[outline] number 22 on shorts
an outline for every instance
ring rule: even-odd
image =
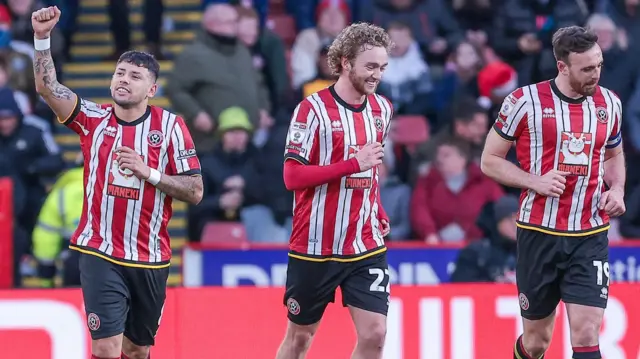
[[[371,268],[369,270],[369,274],[377,276],[376,278],[372,283],[370,287],[370,291],[375,292],[383,292],[390,293],[390,284],[389,269]],[[388,279],[386,287],[381,285],[384,279],[385,275],[386,275]]]

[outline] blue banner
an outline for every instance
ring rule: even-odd
[[[283,249],[253,249],[251,250],[205,250],[199,251],[187,250],[183,258],[185,285],[190,286],[208,285],[233,287],[238,286],[284,286],[286,278],[287,260],[287,251]],[[392,284],[409,285],[428,285],[448,282],[454,268],[459,249],[443,248],[389,248],[388,259]],[[609,269],[612,282],[640,282],[640,247],[619,246],[610,248]]]

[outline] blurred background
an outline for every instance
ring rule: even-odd
[[[83,196],[79,137],[59,123],[36,93],[32,71],[33,47],[30,13],[43,6],[57,5],[63,13],[52,39],[52,52],[61,82],[83,97],[99,103],[110,102],[109,82],[118,56],[128,49],[148,50],[160,60],[159,92],[151,103],[183,115],[196,142],[205,184],[204,200],[197,207],[174,201],[174,215],[169,224],[173,251],[168,316],[160,331],[166,346],[154,352],[161,358],[270,358],[279,344],[281,331],[271,329],[271,324],[283,329],[286,322],[281,299],[285,277],[293,198],[282,181],[283,149],[291,114],[300,99],[335,82],[326,63],[327,46],[347,24],[364,20],[385,27],[396,44],[378,91],[390,99],[396,109],[381,175],[381,197],[392,227],[388,240],[393,300],[386,358],[447,358],[456,359],[510,357],[511,346],[520,331],[515,287],[515,219],[518,192],[500,185],[481,174],[479,160],[484,141],[504,97],[517,87],[555,77],[556,73],[550,38],[557,28],[572,25],[590,26],[598,35],[605,61],[600,84],[616,92],[624,105],[623,133],[628,164],[627,214],[613,221],[609,234],[611,294],[607,315],[610,345],[603,350],[606,359],[637,358],[640,350],[632,338],[640,332],[628,318],[640,311],[636,303],[640,275],[640,167],[636,167],[640,153],[640,0],[157,0],[0,0],[0,289],[0,330],[0,342],[20,343],[21,333],[6,334],[31,317],[42,319],[60,311],[51,307],[19,307],[25,301],[44,298],[76,306],[80,336],[86,336],[78,286],[77,259],[66,245],[80,218]],[[352,333],[344,311],[334,304],[323,332],[343,333],[343,344],[318,338],[310,356],[341,358],[350,353]],[[206,348],[188,343],[201,335],[194,323],[220,321],[231,322],[214,334],[230,347]],[[560,325],[553,358],[571,358],[561,345],[567,339]],[[261,332],[260,345],[241,346],[237,338]],[[45,345],[49,352],[16,356],[25,358],[56,357],[56,351]],[[75,337],[71,324],[61,329],[56,338]],[[482,332],[482,323],[491,323],[497,333]],[[61,352],[59,358],[75,358],[73,352]]]

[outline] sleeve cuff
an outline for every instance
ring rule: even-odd
[[[81,99],[78,95],[77,98],[75,106],[71,114],[63,121],[58,121],[60,122],[67,126],[73,122],[73,121],[78,115],[80,111],[81,105]]]
[[[515,141],[515,137],[514,137],[504,134],[500,128],[498,128],[497,124],[495,124],[492,126],[498,135],[499,135],[504,139],[511,142]]]
[[[301,156],[297,154],[291,153],[286,153],[284,157],[285,159],[285,161],[289,159],[295,160],[296,161],[304,165],[308,165],[309,163],[309,161]]]
[[[201,170],[199,169],[191,169],[177,174],[177,175],[182,176],[197,176],[201,175]]]

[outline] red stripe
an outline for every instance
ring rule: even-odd
[[[596,125],[595,134],[592,145],[593,149],[591,168],[591,172],[585,196],[584,206],[581,220],[583,229],[592,228],[590,221],[593,215],[591,211],[593,204],[593,196],[597,188],[599,177],[600,159],[601,153],[608,139],[607,127],[607,123],[603,123],[596,119],[592,119],[592,126]],[[600,107],[615,111],[615,104],[612,102],[613,109],[607,106],[605,98],[599,86],[597,92],[593,95],[593,100],[596,108]],[[605,224],[609,221],[608,216],[605,211],[598,211]],[[596,115],[594,112],[592,116]]]
[[[595,352],[599,351],[599,345],[595,345],[597,346],[581,347],[574,347],[572,348],[574,352],[579,353],[588,353]]]
[[[90,248],[99,249],[104,239],[103,233],[104,229],[101,226],[101,217],[102,211],[101,207],[102,203],[106,198],[103,196],[104,188],[107,184],[108,172],[105,178],[106,168],[110,165],[112,149],[115,138],[111,136],[108,136],[103,133],[103,141],[97,154],[96,154],[98,162],[95,171],[95,176],[96,180],[93,186],[92,221],[93,235],[88,245]],[[113,114],[108,121],[108,126],[117,127],[117,123]]]
[[[324,211],[324,220],[322,224],[322,255],[328,255],[333,253],[334,237],[336,226],[341,227],[342,225],[343,213],[338,213],[338,207],[340,199],[341,181],[335,181],[328,184],[323,211]],[[348,133],[335,131],[341,135],[333,135],[332,121],[341,121],[341,115],[338,109],[338,105],[328,89],[324,89],[316,94],[321,98],[320,104],[325,109],[328,119],[319,119],[327,124],[326,132],[324,135],[332,138],[331,158],[330,163],[334,163],[344,160],[344,137]],[[343,125],[341,130],[346,131]],[[323,116],[322,112],[319,116]]]
[[[570,175],[566,177],[565,189],[563,194],[560,198],[558,211],[556,221],[556,229],[562,231],[568,230],[569,226],[569,216],[571,215],[574,191],[580,191],[580,187],[577,187],[578,179],[581,177],[574,175]],[[560,129],[579,137],[584,130],[584,115],[582,107],[582,103],[578,104],[568,104],[569,114],[564,113],[563,116],[569,116],[570,128]],[[571,225],[578,224],[577,222]]]
[[[535,119],[536,132],[538,132],[538,136],[542,133],[541,137],[531,139],[537,143],[530,142],[532,146],[542,145],[542,149],[533,152],[538,156],[530,161],[536,161],[540,158],[540,174],[543,175],[553,169],[556,149],[556,122],[555,118],[544,118],[544,108],[555,109],[551,89],[549,82],[543,82],[535,85],[537,89],[539,99],[543,117],[541,119]],[[543,221],[546,201],[547,197],[540,195],[536,195],[532,204],[529,223],[541,226],[547,225]],[[561,116],[557,112],[555,116]],[[540,126],[543,128],[536,128]]]

